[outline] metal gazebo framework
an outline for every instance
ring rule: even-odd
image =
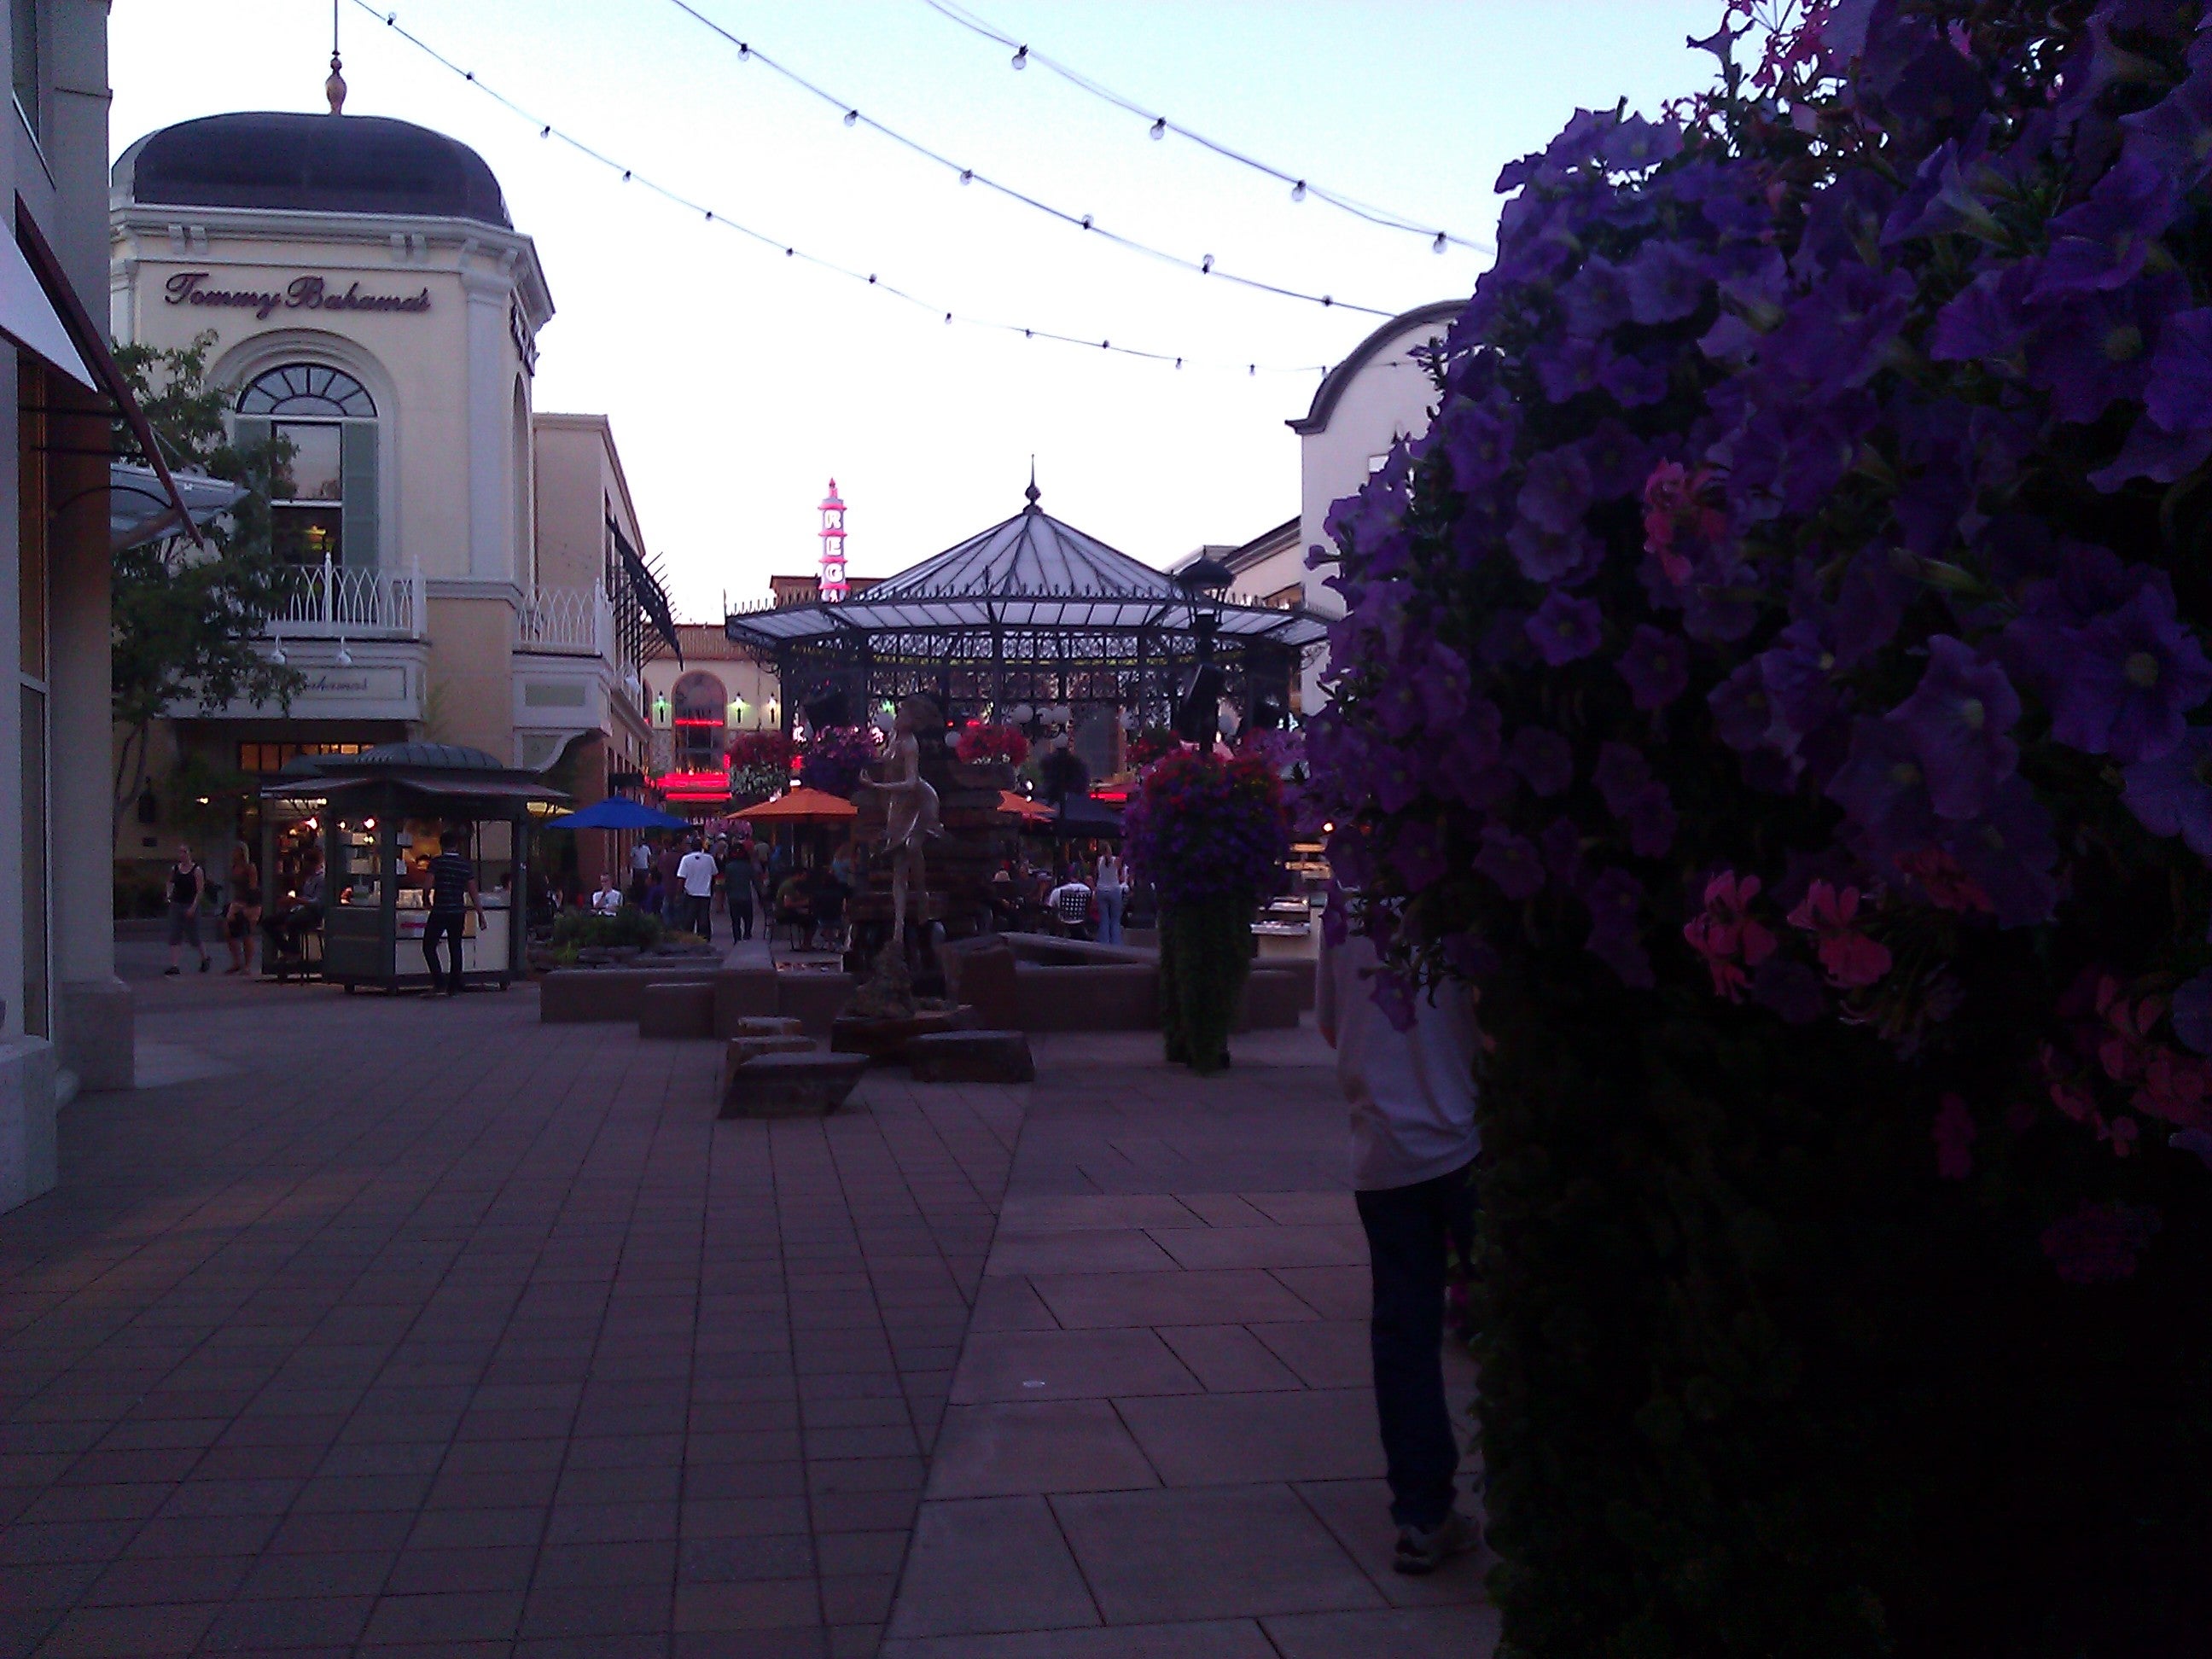
[[[846,600],[750,609],[726,617],[727,637],[775,666],[782,688],[786,729],[803,714],[815,725],[854,724],[879,705],[919,693],[934,699],[954,725],[1025,704],[1130,711],[1139,724],[1168,723],[1200,667],[1213,667],[1218,692],[1248,722],[1266,704],[1287,711],[1304,656],[1325,638],[1326,623],[1304,610],[1266,606],[1223,594],[1229,573],[1205,564],[1176,577],[1155,569],[1042,512],[1034,479],[1024,510],[1000,524]]]

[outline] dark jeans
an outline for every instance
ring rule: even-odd
[[[1442,1359],[1448,1243],[1461,1238],[1472,1208],[1470,1170],[1463,1170],[1407,1187],[1356,1193],[1358,1212],[1369,1242],[1373,1291],[1370,1334],[1374,1385],[1395,1523],[1428,1528],[1439,1523],[1455,1507],[1458,1447],[1444,1394]]]
[[[463,990],[462,952],[465,914],[462,912],[443,913],[432,911],[427,918],[422,941],[434,991],[442,988],[457,994]],[[450,942],[451,975],[441,975],[437,945],[441,938]]]
[[[751,890],[749,886],[741,890],[730,890],[727,902],[733,941],[750,939],[752,934],[754,900]]]

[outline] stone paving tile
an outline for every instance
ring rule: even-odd
[[[620,1026],[539,1027],[532,993],[441,1001],[159,979],[156,951],[135,967],[144,1041],[197,1057],[170,1085],[79,1100],[64,1115],[62,1188],[0,1223],[0,1656],[244,1654],[722,1656],[856,1659],[876,1650],[991,1239],[1025,1092],[868,1079],[848,1110],[823,1123],[720,1124],[711,1114],[712,1045],[640,1042]]]
[[[1305,1031],[1238,1039],[1236,1072],[1203,1083],[1158,1065],[1152,1038],[1046,1037],[981,1296],[967,1336],[883,1653],[890,1659],[1242,1659],[1442,1653],[1482,1659],[1497,1640],[1475,1557],[1419,1581],[1396,1575],[1368,1373],[1365,1248],[1345,1180],[1342,1117],[1325,1050]],[[1464,1364],[1449,1368],[1460,1405],[1472,1381]],[[1061,1553],[1073,1559],[1088,1607],[1067,1581]],[[1163,1266],[1134,1245],[1140,1235],[1168,1258]]]

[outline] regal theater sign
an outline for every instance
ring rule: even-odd
[[[166,303],[173,306],[209,307],[252,310],[258,319],[264,320],[278,310],[308,310],[376,313],[427,313],[432,307],[428,286],[413,295],[363,293],[358,280],[340,291],[321,275],[299,275],[280,289],[264,290],[212,287],[209,270],[180,271],[167,279],[164,288]]]

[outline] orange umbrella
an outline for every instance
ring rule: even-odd
[[[1006,790],[1001,790],[997,811],[1034,821],[1051,818],[1054,810],[1048,805]]]
[[[801,786],[791,789],[775,798],[738,812],[734,816],[755,823],[834,822],[856,818],[858,810],[850,801],[819,790]]]

